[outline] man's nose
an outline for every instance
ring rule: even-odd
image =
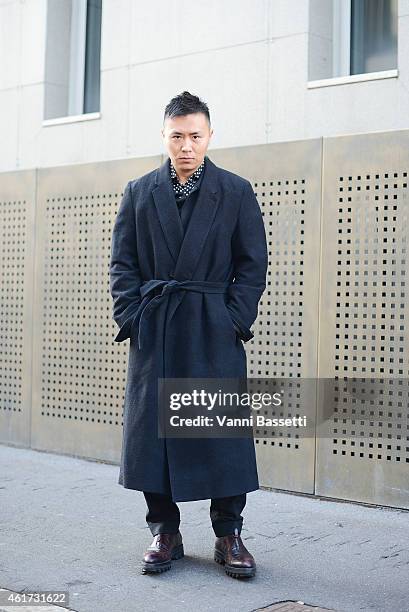
[[[185,140],[183,143],[182,150],[190,150],[191,148],[191,141],[189,140]]]

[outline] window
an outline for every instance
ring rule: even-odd
[[[397,66],[397,16],[398,0],[310,0],[309,66],[309,80],[326,79],[336,77],[342,77],[394,70]]]
[[[101,42],[101,24],[102,0],[66,0],[58,2],[54,0],[49,0],[47,18],[46,77],[44,117],[48,119],[59,117],[75,116],[98,112],[100,105],[100,64]]]
[[[397,67],[397,0],[352,0],[351,7],[350,67],[350,74],[358,74],[392,69]]]

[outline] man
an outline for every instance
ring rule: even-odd
[[[259,488],[253,438],[167,438],[158,436],[158,378],[233,378],[246,376],[246,354],[242,343],[254,337],[250,329],[257,316],[259,300],[265,288],[267,265],[267,248],[262,214],[249,181],[215,165],[206,154],[213,131],[207,104],[186,91],[171,100],[165,110],[162,134],[168,157],[162,166],[126,184],[113,229],[110,270],[110,289],[113,300],[113,317],[119,328],[115,341],[130,339],[127,381],[125,394],[122,456],[118,483],[127,488],[143,491],[147,505],[146,519],[154,539],[142,562],[142,573],[160,572],[170,568],[172,559],[183,557],[183,541],[179,530],[180,516],[177,501],[211,499],[210,516],[216,537],[215,560],[224,565],[227,574],[234,577],[252,577],[257,565],[241,540],[242,512],[246,502],[246,493]]]

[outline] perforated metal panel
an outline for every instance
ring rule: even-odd
[[[36,176],[34,171],[0,173],[0,357],[0,441],[30,446],[31,375],[32,359],[32,309],[33,287],[33,256]]]
[[[244,345],[248,356],[248,375],[251,379],[251,391],[264,391],[263,378],[286,379],[285,403],[281,409],[268,409],[268,416],[285,417],[304,415],[315,423],[316,411],[316,386],[301,380],[315,378],[317,374],[320,200],[321,178],[321,140],[311,140],[214,151],[211,158],[219,165],[248,178],[251,182],[262,211],[268,244],[269,260],[267,287],[259,306],[259,314],[254,326],[255,338]],[[314,465],[315,437],[300,437],[295,428],[280,431],[276,430],[254,430],[261,485],[311,493],[314,491]]]
[[[327,139],[324,144],[325,174],[323,209],[323,238],[320,355],[319,377],[339,379],[339,384],[326,392],[320,389],[319,400],[320,415],[326,414],[328,418],[322,425],[317,442],[317,493],[337,497],[409,508],[409,413],[408,388],[409,342],[408,325],[409,299],[407,283],[408,271],[408,213],[409,135],[406,131]]]
[[[122,427],[122,410],[126,379],[128,343],[120,345],[114,343],[115,325],[112,319],[112,300],[109,293],[109,268],[112,228],[124,187],[129,180],[160,165],[161,157],[139,160],[80,165],[39,170],[36,271],[34,356],[32,447],[116,461],[120,458]]]
[[[209,155],[218,165],[250,179],[263,213],[269,249],[268,285],[260,304],[254,339],[244,345],[248,356],[248,375],[261,392],[267,380],[287,383],[286,407],[268,416],[289,417],[304,414],[319,425],[318,436],[301,437],[295,432],[256,429],[256,445],[261,485],[400,507],[409,507],[409,363],[407,275],[409,138],[408,131],[339,137],[317,140],[210,151]],[[110,239],[117,208],[127,181],[161,165],[162,156],[142,159],[0,174],[1,289],[0,298],[0,436],[5,442],[119,462],[128,344],[116,345],[109,284]],[[321,168],[324,172],[321,192]]]

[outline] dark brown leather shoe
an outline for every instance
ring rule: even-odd
[[[226,574],[234,578],[253,577],[256,572],[256,564],[254,558],[245,547],[242,541],[237,529],[234,534],[216,538],[214,556],[214,560],[218,563],[224,565]]]
[[[171,560],[181,559],[184,555],[184,552],[181,533],[179,532],[175,534],[157,534],[154,538],[152,543],[146,551],[143,558],[142,567],[142,573],[159,573],[171,569]]]

